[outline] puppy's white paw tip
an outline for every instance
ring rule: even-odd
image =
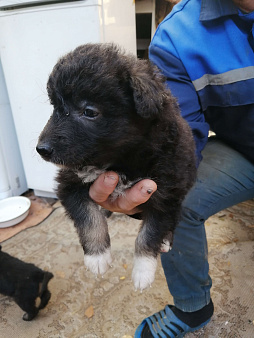
[[[104,275],[105,273],[108,269],[112,262],[112,259],[110,249],[107,249],[104,253],[95,255],[84,255],[84,263],[87,269],[88,270],[95,274],[97,279],[97,275]]]
[[[134,262],[134,267],[132,273],[132,280],[134,284],[134,287],[136,290],[140,288],[141,292],[152,284],[154,280],[156,268],[157,266],[157,259],[153,257],[149,256],[138,256],[140,257],[135,257]]]
[[[162,242],[160,251],[163,253],[165,253],[171,250],[172,248],[169,241],[167,240],[163,240],[163,242]]]

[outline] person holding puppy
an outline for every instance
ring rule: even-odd
[[[210,216],[224,209],[254,197],[254,24],[254,2],[250,0],[181,0],[158,27],[149,49],[150,60],[158,66],[166,77],[168,86],[179,103],[182,115],[190,124],[196,143],[198,174],[196,183],[185,199],[183,205],[182,218],[175,232],[173,247],[171,251],[161,255],[162,264],[169,288],[174,300],[174,305],[167,305],[164,310],[144,320],[136,330],[135,337],[149,338],[154,337],[181,337],[188,332],[192,332],[206,325],[211,319],[214,309],[210,294],[210,290],[212,283],[209,272],[207,243],[204,224]],[[108,198],[117,185],[118,177],[113,171],[100,176],[90,188],[90,198],[108,210],[134,215],[142,210],[141,204],[146,202],[157,188],[156,183],[147,179],[139,182],[113,203]],[[216,136],[208,138],[209,129],[215,132]],[[163,321],[158,319],[164,317]]]

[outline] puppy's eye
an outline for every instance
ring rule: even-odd
[[[99,112],[96,108],[90,107],[86,107],[84,111],[83,110],[83,114],[86,118],[90,119],[94,119],[99,116]]]

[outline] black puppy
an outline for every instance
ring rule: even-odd
[[[89,197],[89,189],[92,182],[104,171],[112,170],[117,172],[120,177],[119,184],[112,198],[116,198],[119,194],[143,178],[151,178],[157,183],[158,189],[142,207],[141,215],[143,223],[136,240],[134,266],[132,278],[136,288],[144,289],[153,282],[156,268],[158,254],[162,251],[168,251],[172,243],[174,229],[178,223],[183,199],[195,180],[196,173],[193,136],[188,125],[180,115],[176,101],[165,87],[165,80],[156,67],[144,60],[140,60],[133,56],[124,54],[113,44],[87,44],[77,48],[72,52],[61,58],[55,66],[49,78],[47,88],[49,97],[54,109],[53,113],[39,138],[37,150],[44,159],[57,165],[61,168],[58,175],[58,196],[75,225],[85,254],[85,265],[96,274],[104,274],[111,262],[110,241],[106,220],[96,204]]]
[[[47,286],[50,279],[54,277],[52,273],[44,271],[32,264],[24,262],[16,258],[11,256],[7,253],[1,251],[1,245],[0,248],[0,292],[4,295],[12,297],[22,310],[26,312],[23,316],[23,320],[30,321],[38,314],[39,310],[44,308],[48,304],[51,294]],[[40,297],[40,303],[38,307],[36,305],[36,297]]]

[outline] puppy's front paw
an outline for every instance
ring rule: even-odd
[[[107,249],[104,253],[95,255],[84,255],[84,263],[88,270],[90,270],[93,274],[98,275],[98,274],[103,275],[108,269],[112,262],[112,259],[110,249]]]
[[[37,315],[38,311],[37,311],[33,313],[24,313],[23,317],[22,317],[24,321],[30,321]]]
[[[155,275],[155,273],[157,265],[157,259],[151,256],[136,256],[134,260],[134,265],[132,273],[132,280],[134,284],[135,290],[140,289],[141,291],[149,286],[153,283]]]

